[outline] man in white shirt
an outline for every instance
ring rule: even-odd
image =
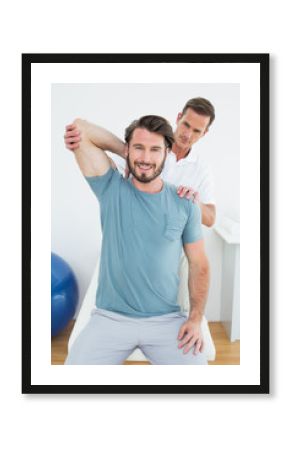
[[[199,157],[196,152],[192,147],[208,132],[209,128],[215,117],[215,111],[213,105],[207,100],[199,97],[188,100],[182,111],[178,114],[176,122],[176,128],[174,134],[174,142],[172,150],[168,156],[163,173],[163,179],[177,186],[184,186],[178,191],[181,196],[192,193],[196,202],[198,202],[202,212],[202,223],[207,226],[212,226],[215,221],[215,206],[212,177],[208,168],[201,162]],[[191,190],[186,189],[191,187]]]
[[[210,171],[202,162],[192,147],[195,144],[207,133],[215,117],[215,111],[213,105],[206,99],[198,97],[189,100],[177,117],[174,135],[174,143],[172,149],[169,153],[161,176],[166,181],[179,187],[178,190],[180,197],[186,196],[188,198],[192,196],[194,201],[199,204],[202,214],[202,223],[209,227],[213,225],[215,221],[216,210],[215,207],[213,181]],[[125,158],[125,144],[118,138],[106,130],[102,130],[103,135],[109,150],[113,153]],[[81,137],[77,131],[78,130],[71,125],[67,127],[65,137],[64,135],[66,147],[71,150],[78,148]]]

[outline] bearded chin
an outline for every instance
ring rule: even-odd
[[[166,154],[161,164],[157,168],[153,174],[147,178],[145,173],[141,174],[141,176],[137,174],[129,159],[129,154],[127,157],[127,164],[129,171],[130,174],[140,182],[143,183],[148,183],[152,181],[158,177],[161,173],[163,169],[165,162],[166,158]]]

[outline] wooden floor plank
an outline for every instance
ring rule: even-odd
[[[215,361],[210,361],[209,365],[240,365],[240,341],[230,342],[228,338],[221,322],[209,322],[209,326],[216,348],[216,357]],[[51,365],[63,365],[64,362],[67,355],[67,346],[68,340],[74,325],[73,319],[64,330],[57,336],[52,338],[51,347]],[[125,365],[148,365],[148,362],[138,362],[126,361]]]

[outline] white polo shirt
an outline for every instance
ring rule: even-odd
[[[215,204],[214,195],[214,184],[212,174],[208,167],[203,163],[195,152],[191,150],[188,155],[188,156],[177,161],[175,153],[171,150],[168,154],[163,171],[161,175],[163,180],[177,186],[185,186],[190,187],[196,191],[198,191],[200,195],[200,201],[205,204]]]

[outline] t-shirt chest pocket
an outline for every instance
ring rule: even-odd
[[[173,217],[169,215],[166,215],[165,222],[164,237],[169,240],[172,241],[180,239],[184,229],[185,224],[183,219],[179,217]]]

